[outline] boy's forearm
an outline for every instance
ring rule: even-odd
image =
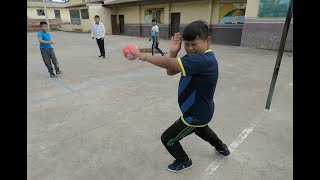
[[[171,76],[179,73],[179,71],[171,70],[172,69],[167,69],[167,75]]]
[[[140,59],[144,61],[146,61],[159,67],[161,67],[167,69],[171,69],[173,68],[171,62],[169,61],[173,61],[173,58],[168,57],[164,56],[154,56],[147,54],[141,54],[139,55],[139,59]]]
[[[180,72],[171,69],[167,69],[167,75],[170,75],[171,76],[176,74]],[[171,58],[176,58],[177,57],[177,53],[174,53],[170,51],[169,56]]]
[[[49,41],[39,40],[40,43],[45,44],[51,44],[51,41]]]

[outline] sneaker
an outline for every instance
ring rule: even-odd
[[[231,155],[230,154],[230,152],[227,146],[228,145],[222,144],[222,146],[217,148],[216,146],[215,149],[221,154],[225,156]]]
[[[53,78],[57,78],[57,76],[53,73],[54,74],[50,74],[50,77]]]
[[[97,57],[102,57],[104,55],[101,55]]]
[[[105,59],[105,55],[101,56],[104,58],[102,59]]]
[[[190,169],[192,166],[192,160],[189,158],[188,160],[183,162],[179,162],[176,160],[171,164],[168,166],[168,170],[171,172],[180,172],[184,170]]]
[[[57,71],[56,72],[57,76],[59,74],[63,74],[63,72],[59,70]]]

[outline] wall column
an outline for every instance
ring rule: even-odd
[[[208,18],[207,22],[209,26],[211,25],[212,17],[213,4],[213,0],[208,0]]]

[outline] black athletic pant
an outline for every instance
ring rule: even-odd
[[[190,127],[186,125],[182,122],[181,118],[180,118],[172,125],[162,134],[161,139],[162,142],[171,155],[177,160],[179,161],[183,161],[188,160],[188,156],[183,149],[179,141],[185,137],[193,133],[193,132],[201,138],[206,141],[210,143],[213,147],[218,147],[222,146],[222,142],[209,126],[207,125],[203,127]]]
[[[99,54],[104,56],[105,55],[104,40],[105,39],[103,39],[99,38],[101,39],[96,39],[100,52],[101,53]]]
[[[154,48],[161,53],[162,56],[163,54],[162,50],[158,47],[158,43],[157,43],[156,39],[152,39],[153,41],[151,51],[152,49],[152,55],[154,55]]]

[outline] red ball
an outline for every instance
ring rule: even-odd
[[[123,49],[123,54],[126,59],[131,60],[135,60],[137,57],[138,56],[133,53],[136,51],[138,51],[138,47],[134,44],[127,44]]]

